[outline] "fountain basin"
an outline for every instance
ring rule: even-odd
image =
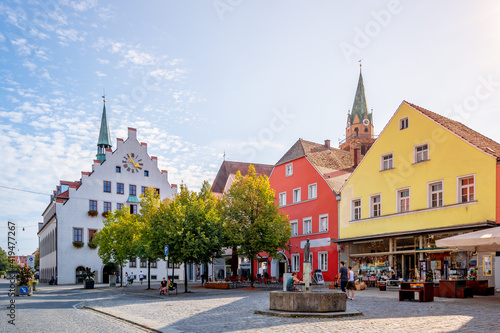
[[[346,294],[338,291],[312,292],[296,292],[272,291],[270,294],[270,310],[280,311],[295,312],[317,313],[330,312],[346,312]]]

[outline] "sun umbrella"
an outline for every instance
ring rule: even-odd
[[[436,241],[436,246],[441,247],[456,248],[463,251],[476,251],[481,252],[496,251],[500,251],[500,227],[495,227],[446,238],[442,239]]]

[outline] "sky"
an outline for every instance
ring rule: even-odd
[[[18,255],[29,255],[38,247],[37,229],[52,192],[61,180],[78,181],[82,171],[90,171],[95,154],[103,105],[102,96],[106,94],[106,106],[113,147],[117,138],[127,138],[127,127],[136,128],[139,141],[148,143],[148,154],[157,156],[160,169],[167,169],[171,184],[185,183],[191,189],[198,190],[204,180],[212,182],[223,160],[275,164],[299,138],[321,143],[329,138],[335,148],[344,137],[347,113],[352,107],[361,64],[368,107],[372,110],[376,135],[380,133],[403,99],[460,122],[500,143],[498,107],[500,102],[500,3],[496,1],[423,1],[230,0],[110,1],[88,0],[5,0],[0,3],[0,151],[2,158],[0,184],[0,247],[7,249],[7,221],[14,221],[19,229],[16,235]]]

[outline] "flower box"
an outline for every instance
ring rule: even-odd
[[[89,210],[88,213],[89,216],[94,217],[98,215],[98,211],[94,210]]]
[[[230,286],[229,283],[224,282],[222,283],[206,282],[204,286],[206,287],[204,288],[215,289],[229,289]]]
[[[79,241],[73,241],[73,245],[74,247],[79,248],[83,247],[84,243]]]
[[[96,249],[97,245],[91,242],[88,242],[87,244],[89,248],[94,249]]]

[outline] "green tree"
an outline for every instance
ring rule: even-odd
[[[0,249],[0,271],[8,271],[10,267],[9,260],[6,252],[1,248]]]
[[[125,263],[136,255],[136,244],[138,236],[136,231],[139,227],[138,216],[131,214],[125,206],[122,210],[118,210],[113,213],[109,213],[103,222],[104,226],[96,235],[93,242],[98,246],[98,254],[105,264],[113,263],[121,268]],[[120,280],[122,286],[123,284],[123,272],[120,268]]]
[[[158,194],[155,189],[150,187],[146,189],[145,193],[141,197],[141,215],[138,219],[139,228],[138,229],[138,238],[136,244],[136,252],[139,257],[143,259],[148,259],[148,289],[151,289],[151,272],[150,270],[151,262],[165,257],[163,250],[163,239],[157,231],[159,212],[162,203]]]
[[[279,250],[285,248],[291,236],[291,232],[288,218],[279,211],[279,207],[275,202],[275,193],[270,187],[268,176],[261,175],[257,176],[254,165],[250,165],[248,173],[244,178],[239,171],[225,198],[225,220],[224,227],[227,244],[235,249],[237,247],[251,259],[251,285],[254,281],[253,262],[260,252],[266,252],[272,257],[276,255]]]
[[[159,211],[159,220],[162,224],[160,229],[163,234],[165,240],[165,244],[169,244],[169,260],[175,263],[184,263],[185,273],[187,273],[187,263],[204,263],[209,261],[215,256],[220,255],[221,249],[223,245],[223,226],[217,199],[211,194],[209,183],[205,181],[199,193],[190,192],[185,185],[180,185],[180,192],[174,199],[164,201],[164,205]],[[184,278],[185,292],[188,292],[187,278]]]

